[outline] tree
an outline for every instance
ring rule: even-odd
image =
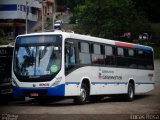
[[[77,28],[78,32],[85,34],[91,34],[89,35],[96,36],[106,38],[112,38],[112,40],[114,36],[120,36],[124,33],[126,32],[130,32],[134,34],[136,37],[139,32],[148,32],[149,30],[149,23],[145,17],[143,17],[143,15],[138,13],[134,8],[134,3],[130,0],[86,0],[85,3],[85,4],[78,5],[75,9],[73,16],[74,19],[78,20],[78,24]]]
[[[82,4],[86,1],[84,0],[65,0],[66,2],[67,7],[71,8],[70,9],[72,13],[73,12],[75,7],[77,7],[77,6]]]
[[[155,1],[151,0],[133,0],[131,1],[135,2],[135,7],[138,11],[142,11],[148,19],[152,22],[158,22],[156,23],[160,22],[160,6],[159,8],[160,4],[160,0],[153,0]]]

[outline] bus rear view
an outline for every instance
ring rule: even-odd
[[[60,35],[35,35],[31,36],[21,36],[17,37],[15,45],[13,68],[12,76],[13,80],[13,87],[14,95],[17,96],[42,97],[40,96],[63,96],[64,94],[64,87],[63,80],[59,82],[63,82],[56,86],[55,86],[57,79],[63,79],[58,77],[59,75],[60,77],[62,73],[61,69],[62,53],[62,36]]]

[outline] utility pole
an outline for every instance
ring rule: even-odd
[[[25,26],[25,30],[26,28],[25,32],[27,35],[28,31],[28,2],[26,0],[26,10],[25,8],[26,12],[26,19],[25,24],[26,22]]]
[[[53,23],[52,21],[53,27],[53,31],[54,29],[54,23],[56,15],[55,16],[56,12],[56,5],[55,0],[54,0],[53,11]]]
[[[44,5],[44,1],[42,0],[42,33],[44,30],[44,11],[43,7]]]

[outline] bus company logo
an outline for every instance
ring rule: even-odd
[[[98,78],[101,80],[105,77],[101,74],[103,73],[99,73]]]
[[[39,86],[49,86],[49,83],[40,83]]]
[[[101,68],[99,68],[98,75],[98,79],[101,80],[105,77],[102,75],[102,71]]]

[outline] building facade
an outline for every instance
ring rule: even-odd
[[[36,24],[37,21],[40,20],[40,17],[42,5],[39,1],[35,0],[0,0],[0,30],[3,31],[5,37],[6,36],[17,36],[17,35],[25,33],[26,23],[26,19],[28,24],[27,26],[28,28],[29,29]]]

